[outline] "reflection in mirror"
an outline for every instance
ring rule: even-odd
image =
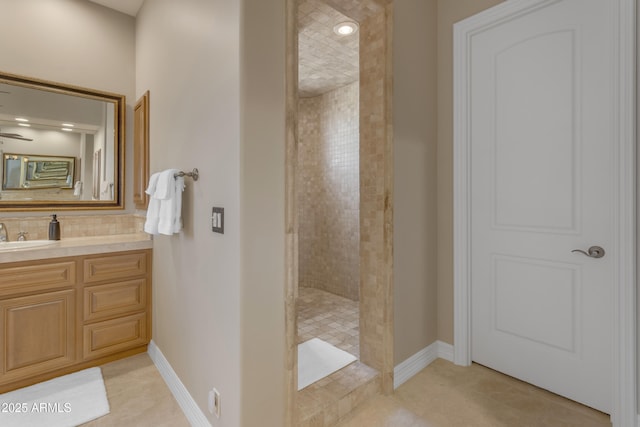
[[[4,154],[4,171],[2,185],[2,190],[21,190],[42,189],[46,188],[55,189],[70,189],[74,186],[75,168],[75,157],[59,157],[51,156],[15,154]]]
[[[125,96],[95,90],[0,73],[0,150],[3,160],[0,165],[2,181],[0,193],[0,210],[43,210],[54,206],[58,209],[122,209],[124,115],[125,107]]]

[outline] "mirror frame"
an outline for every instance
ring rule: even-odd
[[[0,71],[0,83],[3,83],[67,95],[76,96],[113,103],[115,108],[114,121],[114,133],[115,137],[114,146],[114,189],[113,200],[90,200],[85,201],[73,200],[68,201],[56,200],[44,200],[40,201],[32,200],[25,201],[15,200],[0,201],[0,212],[17,211],[70,210],[116,210],[125,208],[124,204],[125,138],[126,97],[124,95],[39,79],[12,74]]]

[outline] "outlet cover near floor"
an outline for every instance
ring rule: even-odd
[[[213,389],[209,391],[208,400],[208,408],[210,413],[215,415],[218,419],[220,417],[221,405],[220,398],[220,394],[217,389],[213,388]]]

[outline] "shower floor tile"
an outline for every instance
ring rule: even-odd
[[[359,361],[357,361],[298,392],[298,416],[300,427],[331,426],[348,415],[354,409],[370,397],[380,392],[380,377],[378,371],[367,366]],[[318,289],[308,288],[299,288],[297,311],[298,319],[298,344],[313,338],[320,338],[341,349],[359,357],[359,303]]]
[[[298,344],[313,338],[319,338],[359,358],[359,302],[351,300],[322,290],[311,288],[299,288],[298,305]]]

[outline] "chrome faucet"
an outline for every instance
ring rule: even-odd
[[[0,223],[0,242],[7,242],[8,240],[8,236],[6,227],[4,223]]]
[[[29,232],[21,231],[18,233],[17,241],[25,241],[27,240],[26,236],[28,233]]]

